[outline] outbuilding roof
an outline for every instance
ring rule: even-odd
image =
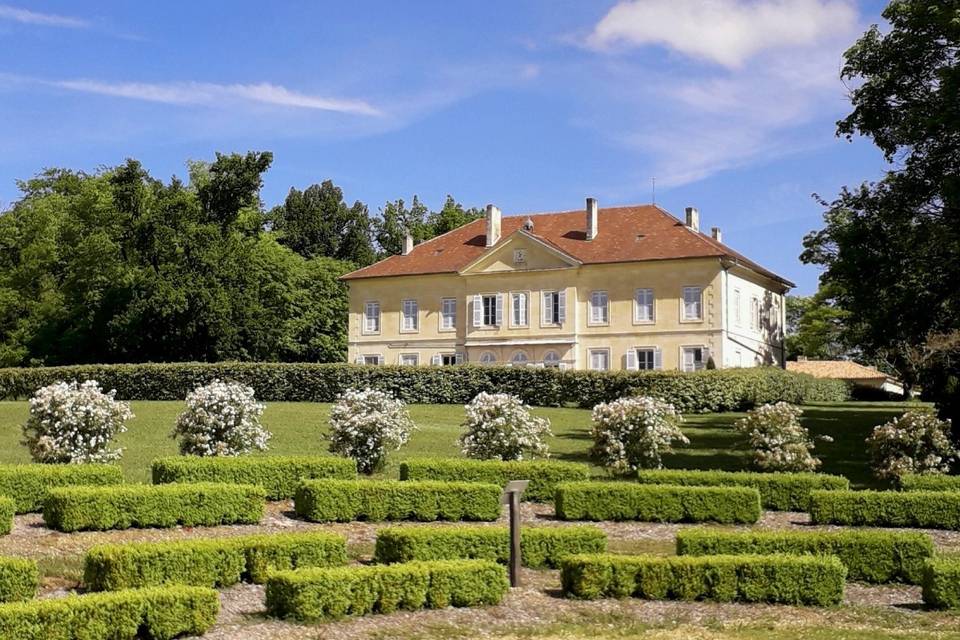
[[[809,374],[819,378],[831,378],[849,380],[872,380],[876,379],[885,380],[891,377],[872,367],[865,366],[849,360],[802,360],[785,362],[788,371]]]

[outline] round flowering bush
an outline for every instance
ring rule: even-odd
[[[951,424],[949,420],[940,420],[932,413],[924,411],[908,411],[901,416],[875,428],[866,441],[875,475],[879,478],[897,480],[908,474],[939,474],[948,473],[952,462],[957,459],[958,453],[950,438]]]
[[[509,394],[490,394],[482,391],[465,407],[466,415],[463,425],[465,431],[459,439],[461,450],[467,457],[480,459],[519,460],[550,455],[545,439],[551,435],[549,420],[533,416],[520,399]]]
[[[186,399],[186,408],[178,417],[171,437],[180,438],[179,446],[181,454],[204,456],[235,456],[266,450],[271,434],[261,425],[260,420],[265,405],[256,401],[253,388],[238,383],[215,380],[211,383],[197,388],[190,392]]]
[[[349,389],[341,395],[331,409],[329,419],[331,429],[329,450],[333,453],[352,458],[356,461],[358,472],[369,474],[383,468],[389,450],[397,450],[406,443],[415,427],[403,402],[381,391],[369,389],[361,390]]]
[[[822,462],[812,454],[814,443],[807,429],[800,424],[801,408],[782,401],[775,404],[765,404],[749,412],[747,416],[737,421],[735,428],[747,436],[750,445],[754,450],[753,459],[755,466],[767,471],[800,472],[816,470]],[[833,441],[828,437],[821,437],[826,441]]]
[[[75,382],[59,382],[39,389],[29,401],[29,418],[23,427],[24,443],[28,448],[34,461],[44,463],[77,463],[108,462],[118,460],[122,454],[122,449],[108,447],[115,437],[126,430],[125,422],[134,417],[127,403],[115,400],[115,391],[103,392],[96,380],[89,380],[79,384]]]
[[[643,468],[661,468],[663,454],[671,452],[674,442],[689,444],[689,440],[681,433],[682,416],[672,404],[659,399],[647,397],[628,397],[595,406],[592,413],[592,431],[594,443],[591,453],[598,462],[610,469],[621,472]]]

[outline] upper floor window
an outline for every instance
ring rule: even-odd
[[[380,302],[372,301],[365,304],[364,323],[364,333],[379,333],[380,329]]]
[[[511,294],[511,326],[516,327],[526,327],[528,324],[528,294],[524,292],[516,292]]]
[[[565,291],[543,291],[542,319],[542,323],[548,325],[562,325],[565,320]]]
[[[606,291],[593,291],[590,295],[590,314],[589,316],[590,324],[607,324],[609,321],[609,314],[608,295]]]
[[[473,302],[473,327],[488,327],[501,326],[503,322],[503,294],[486,294],[484,295],[475,295]]]
[[[418,304],[416,300],[410,299],[402,300],[402,323],[401,328],[406,331],[416,331],[418,328]]]
[[[759,330],[761,326],[761,311],[760,300],[755,295],[751,299],[751,310],[750,325],[752,330]]]
[[[684,287],[682,293],[682,320],[702,320],[703,316],[702,291],[702,287]]]
[[[456,298],[443,298],[441,301],[441,311],[440,328],[444,330],[451,330],[456,328]]]
[[[589,366],[591,370],[605,371],[610,369],[610,353],[609,349],[591,349],[589,352]]]
[[[654,298],[653,289],[647,288],[636,289],[634,304],[634,321],[640,323],[651,323],[655,321],[654,310]]]
[[[682,347],[682,358],[681,362],[683,371],[695,371],[704,369],[709,358],[709,349],[705,347]]]
[[[732,304],[734,311],[734,316],[735,322],[739,327],[742,323],[741,298],[741,291],[738,289],[734,289],[733,293]]]

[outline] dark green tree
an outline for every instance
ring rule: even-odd
[[[443,234],[484,216],[484,211],[477,208],[466,209],[450,195],[448,194],[441,210],[437,212],[431,212],[427,221],[430,237],[434,237]]]
[[[803,356],[812,359],[827,360],[853,357],[855,354],[843,341],[848,314],[831,302],[832,296],[828,289],[822,289],[812,296],[786,296],[786,346],[788,360]]]

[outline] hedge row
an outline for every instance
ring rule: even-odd
[[[920,475],[912,474],[904,476],[900,480],[899,485],[902,490],[909,491],[960,491],[960,476],[944,475]]]
[[[312,522],[347,522],[359,520],[376,521],[399,520],[434,521],[439,520],[467,520],[490,521],[499,518],[501,488],[491,484],[464,482],[373,480],[304,480],[296,493],[294,504],[296,515]]]
[[[356,463],[352,459],[329,456],[250,456],[228,457],[173,456],[156,459],[151,463],[153,484],[203,482],[210,482],[259,485],[265,487],[268,500],[292,499],[302,479],[327,478],[352,479],[356,477]]]
[[[36,562],[28,559],[11,557],[0,557],[0,603],[31,600],[35,595],[39,584],[39,572]]]
[[[444,458],[419,458],[405,461],[400,466],[400,480],[412,480],[463,481],[491,483],[502,487],[509,481],[524,479],[531,481],[521,498],[526,501],[545,502],[552,501],[559,482],[588,480],[590,472],[589,465],[568,462],[546,461],[524,461],[468,460]]]
[[[481,392],[507,392],[518,396],[530,404],[552,407],[574,402],[588,408],[620,397],[641,394],[666,399],[684,412],[710,412],[740,410],[764,403],[783,401],[797,404],[848,399],[848,386],[841,381],[821,379],[776,368],[709,370],[689,373],[676,371],[603,372],[541,368],[461,366],[445,367],[362,366],[347,364],[284,363],[177,363],[165,364],[84,365],[40,368],[0,368],[0,398],[27,398],[39,388],[57,381],[96,379],[107,389],[116,389],[118,398],[142,400],[181,400],[194,388],[217,379],[237,380],[254,388],[259,399],[269,401],[308,401],[331,402],[348,387],[384,390],[409,403],[464,404]]]
[[[12,530],[14,517],[16,509],[16,504],[14,500],[5,496],[0,495],[0,535],[8,535]]]
[[[99,486],[123,484],[122,469],[118,465],[96,464],[40,464],[0,465],[0,495],[15,499],[17,514],[42,511],[44,498],[50,489],[63,486],[90,485]]]
[[[663,484],[693,486],[741,486],[754,487],[759,491],[762,505],[765,509],[783,511],[805,511],[808,506],[810,492],[817,489],[830,490],[842,490],[849,489],[849,481],[844,477],[824,474],[808,473],[771,473],[689,470],[639,470],[637,478],[641,484]]]
[[[456,527],[398,527],[379,529],[377,534],[374,558],[377,563],[392,563],[416,561],[471,559],[489,560],[504,564],[510,560],[509,531],[498,527],[476,526]],[[523,565],[532,568],[558,568],[560,558],[573,554],[606,552],[607,536],[600,528],[592,526],[523,528],[521,532],[521,556]]]
[[[347,563],[346,538],[341,535],[322,532],[243,536],[229,538],[101,545],[91,548],[85,556],[84,585],[90,591],[108,591],[174,584],[214,587],[225,587],[244,581],[263,584],[271,570],[286,570],[304,567],[326,567],[343,565]]]
[[[266,605],[269,614],[276,617],[310,621],[330,620],[349,615],[361,615],[427,608],[436,609],[452,606],[465,607],[498,604],[509,588],[505,568],[493,562],[481,560],[417,562],[356,568],[308,569],[272,573],[268,579],[266,589]]]
[[[556,515],[562,520],[635,520],[655,522],[687,522],[756,523],[761,515],[760,497],[757,489],[746,487],[712,487],[660,485],[640,485],[622,481],[562,483],[558,487],[555,500]]]
[[[207,483],[192,484],[148,485],[126,485],[102,487],[63,487],[50,490],[45,503],[43,518],[48,527],[65,532],[88,530],[124,529],[135,527],[213,526],[228,524],[257,524],[263,516],[265,505],[265,490],[259,486]]]
[[[175,586],[171,587],[112,592],[0,605],[0,638],[22,640],[91,640],[95,639],[130,640],[146,637],[156,640],[167,640],[183,635],[202,635],[214,625],[219,611],[219,595],[212,589],[196,587]]]
[[[960,492],[913,491],[909,492],[883,491],[813,491],[811,495],[809,512],[813,523],[839,525],[947,529],[960,530]]]
[[[960,608],[960,556],[938,556],[927,561],[924,568],[922,596],[924,603],[931,607],[939,609],[955,609]]]
[[[933,543],[928,535],[917,532],[860,531],[817,532],[728,532],[709,529],[688,529],[678,532],[676,539],[678,555],[733,555],[756,554],[829,555],[838,557],[847,568],[847,579],[872,583],[904,582],[911,584],[920,584],[923,577],[924,564],[934,553]]]
[[[756,602],[829,606],[841,603],[844,592],[846,569],[838,558],[827,556],[776,556],[772,555],[714,556],[631,556],[599,554],[570,556],[561,561],[561,580],[564,593],[567,597],[594,599],[603,597],[659,599]]]

